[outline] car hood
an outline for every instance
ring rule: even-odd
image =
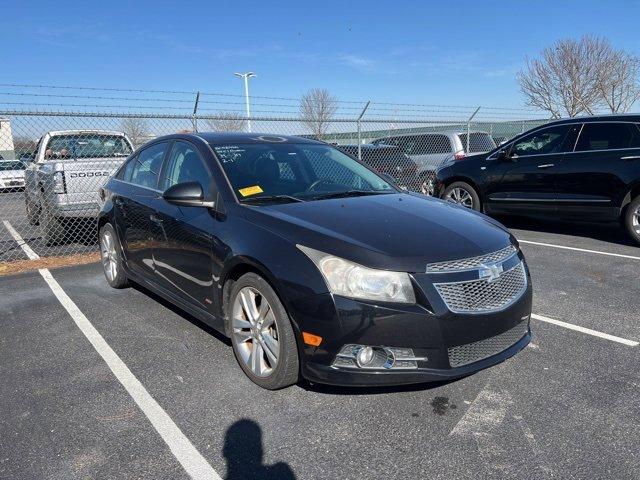
[[[472,257],[501,249],[515,241],[508,231],[498,223],[476,212],[435,199],[418,195],[404,193],[398,194],[376,195],[263,206],[251,206],[246,209],[249,220],[297,244],[303,245],[375,268],[403,271],[418,272],[424,271],[427,263]]]

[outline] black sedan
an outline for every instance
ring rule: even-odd
[[[466,208],[399,190],[377,173],[328,144],[302,138],[252,134],[197,134],[176,134],[155,139],[133,154],[100,191],[104,206],[98,219],[102,262],[108,283],[118,289],[132,281],[143,285],[229,337],[240,366],[251,380],[264,388],[277,389],[296,383],[301,376],[313,382],[347,385],[403,384],[457,378],[501,362],[523,348],[530,340],[531,285],[527,266],[514,238],[500,224]]]
[[[640,115],[609,115],[560,120],[531,130],[486,154],[470,156],[460,161],[453,161],[439,169],[436,175],[436,194],[442,198],[493,215],[521,215],[579,221],[621,223],[634,241],[640,244]]]

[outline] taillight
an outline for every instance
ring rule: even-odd
[[[62,194],[66,193],[66,187],[65,183],[64,172],[58,171],[53,174],[53,193]]]
[[[455,153],[454,158],[456,160],[461,160],[465,158],[466,156],[467,155],[463,152],[457,152],[459,153]]]

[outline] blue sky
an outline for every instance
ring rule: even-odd
[[[128,1],[39,2],[1,1],[0,32],[0,83],[15,83],[186,90],[242,93],[241,81],[233,76],[234,71],[254,70],[259,76],[250,83],[252,95],[297,97],[312,87],[326,88],[343,100],[373,99],[388,102],[519,107],[524,104],[514,77],[526,55],[536,55],[543,47],[560,38],[594,34],[607,36],[614,45],[639,53],[638,19],[640,15],[640,2],[539,0],[535,2],[421,1],[368,2],[358,1],[206,1],[200,2]]]

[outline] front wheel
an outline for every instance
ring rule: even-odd
[[[635,242],[640,244],[640,196],[637,196],[629,205],[626,211],[624,220],[625,226],[628,232],[632,238]]]
[[[227,309],[227,318],[233,349],[238,363],[249,379],[261,387],[272,390],[284,388],[297,382],[299,375],[299,360],[294,332],[286,310],[273,289],[263,278],[254,273],[246,273],[234,283],[230,297],[230,303]]]
[[[442,196],[443,199],[449,202],[464,206],[471,209],[478,211],[480,210],[480,201],[479,196],[475,189],[466,182],[459,181],[453,183],[446,188]]]

